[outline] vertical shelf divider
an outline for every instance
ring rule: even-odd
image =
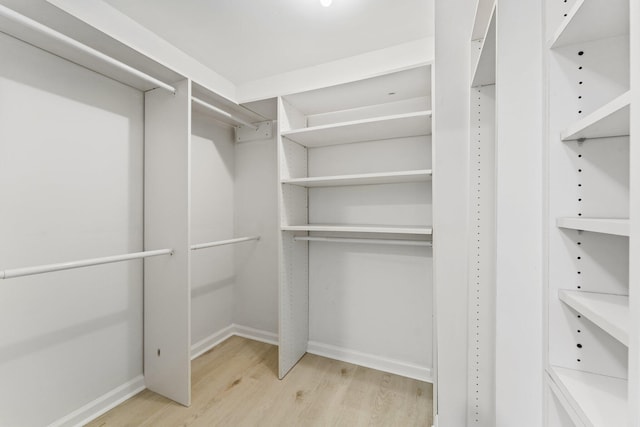
[[[145,248],[174,248],[173,256],[145,260],[144,267],[144,372],[146,388],[186,406],[190,405],[191,398],[190,317],[190,154],[191,116],[191,80],[182,80],[176,84],[176,94],[160,89],[145,92],[145,183],[144,216],[145,223],[144,240]]]

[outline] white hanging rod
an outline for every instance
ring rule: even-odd
[[[173,249],[162,249],[160,250],[155,250],[119,255],[97,258],[61,263],[44,265],[0,271],[0,279],[7,279],[25,276],[65,270],[104,264],[131,260],[164,255],[173,255]]]
[[[331,237],[301,236],[294,236],[294,241],[309,241],[328,242],[351,243],[379,244],[386,245],[421,246],[430,247],[432,246],[432,242],[428,241],[414,240],[386,239],[351,238]]]
[[[238,117],[231,114],[200,99],[195,97],[191,97],[193,102],[202,106],[210,110],[229,118],[234,121],[241,124],[246,126],[256,131],[258,128],[257,126]]]
[[[140,78],[156,86],[167,90],[173,93],[177,92],[175,88],[155,78],[98,51],[77,41],[42,24],[18,13],[4,6],[0,5],[0,15],[8,19],[54,39],[60,42],[73,47],[85,53],[95,57],[122,70]]]
[[[190,250],[196,250],[213,247],[232,244],[249,241],[254,240],[260,240],[261,236],[252,236],[248,237],[245,237],[227,240],[210,242],[206,243],[192,245]]]

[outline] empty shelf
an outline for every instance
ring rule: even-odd
[[[494,4],[492,11],[488,27],[483,39],[482,44],[481,51],[474,69],[471,87],[481,86],[495,84],[496,76],[496,21],[495,6]]]
[[[328,187],[337,186],[360,185],[382,184],[405,183],[428,181],[431,177],[431,170],[416,170],[410,171],[379,173],[331,176],[300,178],[284,180],[281,183],[307,187]]]
[[[586,231],[623,236],[629,236],[629,219],[593,218],[562,217],[556,220],[556,225],[561,228],[572,229]]]
[[[553,383],[551,388],[558,396],[559,401],[564,405],[569,405],[566,411],[575,413],[586,426],[597,427],[624,426],[628,425],[627,416],[628,412],[627,393],[627,380],[558,367],[549,367],[548,372]]]
[[[427,226],[403,226],[381,225],[366,225],[322,224],[311,224],[307,225],[297,225],[281,226],[282,231],[337,232],[364,233],[404,234],[428,235],[432,234],[432,228]]]
[[[629,0],[577,0],[549,42],[550,47],[557,47],[582,42],[590,41],[628,34],[629,30]]]
[[[587,292],[560,290],[558,294],[559,299],[608,333],[628,347],[629,329],[629,297],[627,296]]]
[[[431,110],[412,113],[393,115],[312,127],[299,129],[283,132],[282,136],[307,147],[315,147],[385,139],[427,135],[431,134]]]
[[[561,139],[564,141],[583,139],[622,136],[626,136],[630,134],[630,93],[628,91],[576,123],[561,133]]]

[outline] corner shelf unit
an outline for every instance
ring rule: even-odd
[[[629,46],[629,27],[638,25],[638,19],[629,14],[630,0],[577,0],[563,3],[547,0],[546,26],[548,79],[547,84],[548,100],[547,185],[548,191],[547,284],[546,373],[547,399],[554,399],[557,405],[549,402],[546,406],[560,412],[549,410],[546,421],[551,425],[601,426],[620,425],[636,425],[640,420],[633,420],[632,409],[637,403],[628,400],[628,393],[636,388],[638,379],[631,377],[635,327],[632,323],[633,311],[629,295],[632,286],[629,277],[634,266],[630,252],[633,219],[630,210],[634,196],[631,179],[631,142],[632,104],[630,63],[633,53]]]
[[[280,318],[279,377],[284,377],[306,351],[338,352],[333,356],[357,363],[349,354],[362,353],[370,366],[425,380],[431,380],[431,307],[409,308],[421,293],[429,305],[431,277],[424,277],[424,272],[430,271],[431,201],[431,64],[412,68],[334,86],[283,96],[278,99],[278,143],[280,226]],[[403,306],[420,334],[400,342],[401,352],[424,362],[410,373],[398,363],[383,365],[382,360],[401,360],[399,354],[372,352],[366,348],[376,346],[355,339],[343,340],[335,335],[337,325],[325,325],[326,321],[314,317],[314,311],[334,310],[342,306],[352,308],[336,318],[352,323],[340,324],[339,329],[357,330],[378,319],[365,320],[365,312],[355,320],[348,320],[362,307],[345,296],[346,289],[359,286],[357,278],[367,276],[372,267],[363,267],[371,260],[359,260],[356,264],[348,253],[366,250],[360,243],[368,243],[365,247],[388,267],[387,271],[401,271],[402,262],[409,262],[411,272],[391,288],[380,278],[369,278],[370,289],[378,289],[384,300],[404,301]],[[324,267],[325,263],[343,265],[333,273]],[[410,333],[398,323],[395,337]],[[322,305],[326,299],[339,301],[338,306],[326,307]],[[396,260],[403,254],[412,256],[401,262]],[[360,331],[359,336],[370,335],[370,331]]]

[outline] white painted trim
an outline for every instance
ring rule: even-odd
[[[360,80],[432,63],[434,59],[434,37],[425,38],[346,58],[292,71],[261,79],[250,81],[236,86],[237,102],[243,103],[332,86],[349,82]]]
[[[274,345],[278,346],[278,334],[271,332],[248,327],[234,324],[234,335]]]
[[[139,375],[133,379],[110,391],[49,425],[49,427],[78,426],[82,426],[91,421],[130,398],[146,389],[143,375]]]
[[[203,354],[224,341],[234,335],[235,327],[233,324],[201,340],[196,343],[191,345],[191,359],[192,361]]]
[[[191,346],[191,360],[193,360],[200,356],[229,338],[233,336],[237,336],[278,346],[278,334],[235,324],[231,324],[223,329],[205,338]]]
[[[406,377],[426,382],[433,383],[433,376],[430,368],[392,359],[386,358],[339,347],[312,341],[309,341],[307,351],[309,353],[341,361]]]

